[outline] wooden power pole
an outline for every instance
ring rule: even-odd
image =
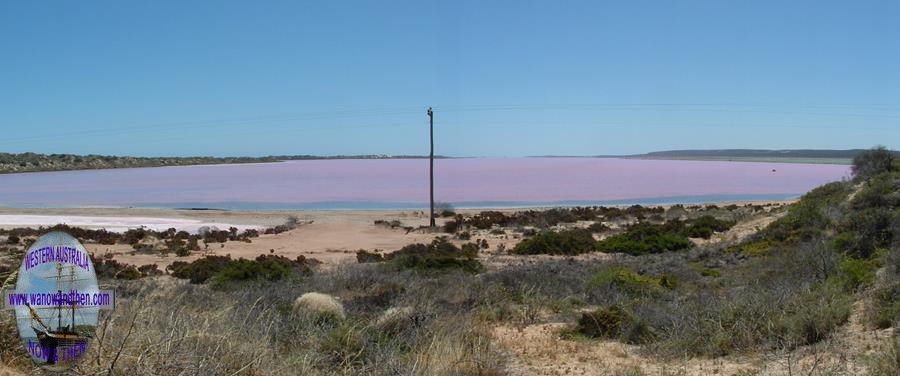
[[[434,206],[434,151],[433,128],[433,112],[431,106],[427,110],[427,114],[429,118],[430,136],[430,156],[429,154],[430,166],[429,172],[430,178],[430,227],[436,227],[435,219]]]

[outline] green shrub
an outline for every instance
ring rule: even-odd
[[[789,345],[796,346],[814,344],[828,337],[838,327],[847,322],[851,313],[853,298],[840,289],[823,285],[800,296],[790,304],[783,319],[782,337]]]
[[[749,256],[761,256],[769,254],[777,243],[778,242],[768,239],[759,237],[755,239],[746,241],[736,246],[729,247],[729,251],[737,252]]]
[[[482,212],[465,220],[465,224],[470,225],[478,229],[483,229],[481,230],[489,229],[495,225],[504,226],[508,224],[512,219],[512,218],[499,211],[482,211]]]
[[[585,336],[592,338],[617,339],[630,344],[640,344],[649,342],[655,339],[656,335],[652,327],[646,322],[641,320],[627,309],[619,305],[611,305],[588,312],[583,312],[576,325],[576,331]]]
[[[853,211],[849,213],[841,227],[843,231],[839,238],[835,238],[835,245],[841,250],[857,258],[868,258],[872,256],[876,249],[888,247],[893,239],[893,224],[895,220],[894,215],[889,208],[867,208],[859,211]]]
[[[211,255],[196,260],[190,263],[180,262],[176,262],[169,266],[172,271],[172,276],[183,279],[189,279],[191,283],[197,284],[205,282],[220,270],[224,268],[231,260],[230,256],[219,256]]]
[[[863,187],[855,196],[851,202],[851,206],[855,209],[874,208],[897,207],[900,203],[900,174],[896,173],[888,173],[875,176],[871,180],[867,181]]]
[[[582,229],[576,229],[557,232],[548,231],[540,233],[517,244],[509,253],[526,255],[535,254],[566,255],[577,255],[594,251],[595,247],[595,241],[592,236],[590,231]]]
[[[479,249],[479,245],[470,242],[462,245],[460,249],[463,255],[469,255],[469,257],[476,257],[473,255],[476,255]],[[481,248],[487,248],[486,245],[486,241],[484,241]]]
[[[694,238],[700,238],[709,239],[714,232],[723,232],[728,230],[735,225],[736,222],[718,219],[710,215],[705,215],[695,219],[687,221],[687,226],[684,231],[686,236]]]
[[[292,273],[295,263],[283,256],[265,255],[261,255],[254,260],[238,259],[225,264],[223,268],[214,274],[210,280],[211,284],[216,285],[221,285],[229,282],[238,281],[244,281],[262,279],[269,281],[274,281],[279,280],[288,276]]]
[[[825,208],[836,206],[844,202],[854,188],[846,182],[833,182],[816,188],[802,196],[799,201],[790,206],[786,215],[770,224],[762,233],[765,239],[780,241],[793,240],[808,240],[820,236],[825,229],[833,223],[822,213]]]
[[[707,268],[702,271],[701,270],[701,275],[707,277],[720,277],[721,273],[717,270],[715,269]]]
[[[601,222],[595,222],[588,226],[587,230],[593,233],[601,233],[610,230],[610,228]]]
[[[670,251],[676,251],[691,248],[692,244],[686,236],[677,231],[673,231],[665,226],[650,224],[640,223],[629,227],[625,233],[609,237],[597,243],[597,249],[606,252],[621,252],[634,255],[640,255]]]
[[[472,273],[477,273],[483,271],[484,267],[477,259],[478,246],[471,243],[465,244],[461,249],[453,244],[444,236],[435,238],[429,245],[419,243],[408,245],[395,252],[387,254],[384,259],[401,268],[410,269],[417,269],[427,271],[436,271],[456,269]]]
[[[191,255],[191,249],[184,247],[178,247],[175,251],[176,256],[181,257],[186,257]]]
[[[852,171],[855,178],[859,180],[865,180],[885,172],[893,171],[893,155],[891,151],[882,146],[877,146],[854,157],[852,165]]]
[[[128,265],[114,275],[116,279],[134,280],[138,279],[144,276],[137,268],[132,265]]]
[[[635,295],[641,295],[654,294],[662,291],[662,289],[673,289],[676,285],[674,278],[664,275],[658,277],[641,275],[625,267],[609,267],[601,270],[594,274],[588,281],[587,285],[588,289],[605,288],[612,287],[619,291]]]
[[[230,256],[225,256],[207,256],[196,260],[190,263],[178,262],[173,263],[169,268],[172,272],[172,276],[184,279],[189,279],[191,283],[197,284],[211,281],[218,285],[233,281],[242,281],[260,279],[272,281],[281,279],[296,271],[302,274],[312,273],[304,256],[298,256],[295,261],[282,256],[270,255],[260,255],[254,260],[239,259],[234,261]]]
[[[455,233],[459,230],[460,226],[460,222],[456,220],[450,220],[444,223],[444,232],[451,234]]]
[[[593,338],[618,338],[623,328],[627,326],[633,319],[632,315],[624,309],[617,305],[604,307],[591,312],[583,312],[578,322],[577,327],[577,331],[586,336]]]
[[[872,303],[873,313],[870,320],[875,327],[882,329],[900,326],[900,282],[895,282],[878,288],[873,291]]]
[[[328,363],[332,366],[344,366],[362,362],[368,356],[372,349],[367,346],[367,333],[366,328],[350,323],[343,323],[332,328],[323,339],[319,343],[318,352],[325,355]]]
[[[143,276],[156,276],[161,275],[164,273],[157,268],[159,267],[155,264],[146,264],[136,268],[141,274]]]
[[[840,283],[847,291],[852,291],[862,286],[870,285],[874,281],[876,272],[878,265],[873,261],[848,258],[841,261],[838,267],[840,272]]]
[[[371,263],[384,261],[384,257],[378,252],[370,252],[363,249],[359,249],[356,254],[357,262],[360,263]]]
[[[111,278],[131,280],[140,278],[144,276],[134,265],[120,263],[112,259],[105,259],[98,262],[94,265],[96,273],[99,278]]]

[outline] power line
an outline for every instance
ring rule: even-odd
[[[552,103],[548,104],[499,104],[434,106],[435,109],[450,113],[504,111],[639,111],[684,112],[751,113],[777,115],[799,115],[810,116],[900,118],[900,114],[886,113],[849,113],[786,111],[776,109],[785,108],[805,108],[842,111],[849,110],[900,111],[900,106],[889,104],[759,104],[733,103],[617,103],[601,104],[579,103]],[[255,126],[254,134],[260,126],[284,123],[289,132],[329,129],[368,128],[406,125],[401,123],[366,125],[352,124],[296,129],[296,122],[307,121],[382,117],[401,115],[411,115],[420,111],[420,106],[348,109],[227,119],[142,124],[133,126],[88,129],[48,134],[6,138],[0,141],[0,145],[39,140],[85,137],[96,135],[103,136],[190,129],[243,127]],[[665,124],[637,121],[614,123],[579,123],[578,126],[625,126],[730,127],[761,127],[784,128],[836,129],[846,128],[812,125],[790,124],[741,124],[735,123],[703,124],[697,123]],[[497,123],[455,122],[449,119],[446,124],[489,126],[504,126]],[[883,128],[854,126],[852,130],[897,130],[898,126],[890,125]],[[544,122],[536,125],[560,126],[560,122]],[[527,123],[523,120],[509,126]],[[224,131],[220,134],[229,134]]]

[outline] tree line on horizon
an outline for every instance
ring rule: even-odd
[[[47,171],[149,167],[225,164],[256,163],[268,163],[292,160],[353,159],[402,159],[427,158],[427,156],[405,155],[343,155],[327,156],[305,155],[284,155],[253,157],[240,156],[236,157],[191,156],[185,157],[137,157],[129,156],[58,154],[46,154],[28,152],[24,153],[0,153],[0,173],[13,173]],[[446,158],[441,155],[435,158]]]

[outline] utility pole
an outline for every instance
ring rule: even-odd
[[[429,118],[430,136],[430,154],[429,158],[430,162],[430,167],[429,171],[430,177],[430,227],[432,228],[436,227],[434,211],[434,151],[433,128],[433,112],[431,106],[427,110],[427,114]]]

